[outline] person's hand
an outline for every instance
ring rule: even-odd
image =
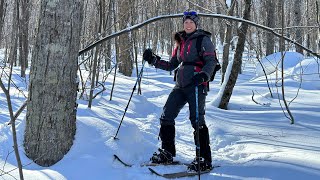
[[[149,64],[153,64],[154,62],[155,57],[154,56],[151,49],[149,48],[145,50],[143,54],[143,60],[147,61]]]
[[[208,81],[208,78],[206,74],[202,72],[201,73],[197,73],[199,74],[194,75],[192,79],[194,84],[198,86],[199,85],[200,85],[204,82]]]

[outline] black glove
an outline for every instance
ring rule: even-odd
[[[149,63],[150,65],[154,65],[156,60],[160,60],[162,58],[159,56],[154,54],[150,48],[149,48],[145,50],[143,54],[143,59]]]
[[[162,58],[159,56],[154,54],[155,58],[155,60],[160,60]]]
[[[143,54],[143,60],[147,61],[149,64],[153,64],[154,60],[154,56],[151,49],[149,49],[149,48],[145,50]]]
[[[194,84],[198,86],[199,85],[200,85],[204,82],[208,81],[208,77],[205,73],[201,72],[202,73],[199,73],[193,76],[192,81],[193,79]]]

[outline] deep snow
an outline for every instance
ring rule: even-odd
[[[222,166],[203,176],[202,179],[309,179],[320,179],[320,173],[320,112],[320,99],[319,74],[313,74],[319,67],[314,58],[307,58],[301,62],[286,67],[285,86],[287,100],[296,99],[289,105],[296,123],[292,125],[285,116],[279,104],[282,100],[278,101],[278,95],[282,95],[275,85],[278,81],[274,72],[269,75],[273,97],[272,98],[267,87],[264,76],[257,76],[256,62],[248,61],[236,84],[229,105],[229,110],[216,109],[215,100],[221,87],[220,83],[221,75],[217,73],[215,81],[210,84],[210,91],[207,98],[206,120],[210,133],[213,164]],[[146,167],[139,167],[140,163],[147,161],[160,145],[158,140],[159,120],[164,103],[174,84],[172,75],[167,72],[146,65],[142,81],[142,95],[134,94],[118,135],[120,140],[115,141],[114,137],[136,79],[135,73],[130,77],[125,77],[118,72],[112,101],[109,101],[113,78],[113,74],[109,75],[106,85],[107,90],[93,101],[91,110],[87,107],[88,101],[78,99],[77,128],[74,144],[68,154],[58,163],[50,167],[41,167],[33,163],[24,154],[23,145],[23,134],[25,123],[25,110],[19,117],[17,121],[19,148],[24,168],[25,179],[62,179],[72,179],[76,180],[93,179],[162,179],[150,173]],[[4,93],[0,90],[0,179],[12,179],[19,177],[17,169],[12,171],[17,165],[13,152],[11,127],[6,124],[9,120],[7,105]],[[186,162],[192,161],[195,154],[195,146],[193,142],[193,132],[189,120],[188,108],[186,106],[180,113],[176,120],[176,137],[177,159]],[[27,95],[27,81],[18,77],[19,69],[14,68],[13,80],[24,93],[11,89],[12,103],[15,111],[20,107],[25,99],[23,94]],[[311,67],[313,73],[307,77],[304,76],[300,90],[299,64],[305,67]],[[154,167],[160,172],[174,172],[186,168],[182,166],[172,166],[168,167]],[[129,169],[113,159],[113,154],[119,155],[124,161],[136,164]],[[254,99],[261,104],[252,102],[252,90],[255,94]],[[11,171],[8,175],[4,175],[3,171]],[[6,82],[6,78],[2,77],[2,81]],[[299,54],[292,57],[299,58]],[[243,56],[245,61],[247,56]]]

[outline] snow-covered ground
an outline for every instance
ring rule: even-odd
[[[296,64],[288,66],[285,82],[286,100],[296,99],[290,103],[290,108],[295,120],[295,124],[291,125],[289,120],[285,117],[278,100],[278,96],[282,96],[281,89],[274,86],[277,81],[275,72],[269,75],[273,98],[270,94],[264,76],[257,76],[256,65],[247,61],[243,74],[240,74],[229,105],[229,110],[222,110],[215,107],[213,103],[219,91],[221,75],[217,73],[216,80],[210,84],[210,90],[207,100],[206,120],[210,133],[210,137],[213,160],[213,164],[222,166],[201,177],[203,179],[300,179],[320,179],[320,85],[319,74],[305,77],[301,86],[297,73],[299,68]],[[19,148],[24,168],[24,177],[29,180],[64,179],[81,180],[92,179],[140,179],[163,179],[150,173],[147,167],[140,167],[140,163],[148,161],[152,154],[160,145],[160,141],[158,141],[159,121],[163,106],[174,84],[172,75],[167,72],[146,65],[142,81],[142,95],[134,94],[118,135],[119,140],[113,140],[136,79],[135,73],[132,77],[126,77],[118,73],[112,101],[109,100],[113,77],[109,76],[106,85],[107,90],[95,99],[91,109],[87,108],[88,101],[78,100],[77,129],[74,144],[68,154],[58,163],[50,167],[41,167],[35,164],[24,155],[23,144],[23,133],[25,125],[25,110],[19,117],[17,121]],[[0,179],[10,179],[19,178],[16,161],[13,152],[11,127],[5,124],[10,120],[4,94],[0,89]],[[193,132],[189,120],[188,108],[184,107],[176,120],[176,137],[177,159],[187,163],[193,160],[195,153],[195,146],[193,140]],[[26,98],[22,94],[28,95],[25,81],[18,76],[19,70],[15,69],[14,81],[23,93],[12,88],[11,95],[15,112]],[[173,172],[185,169],[184,165],[183,166],[155,167],[159,172]],[[126,162],[135,164],[132,168],[125,167],[113,159],[113,154],[117,154]],[[318,67],[315,59],[309,58],[300,63],[303,67]],[[261,104],[256,104],[252,99],[252,92],[254,92],[254,100]],[[5,176],[2,172],[9,172]]]

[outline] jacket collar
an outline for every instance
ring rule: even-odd
[[[212,34],[210,32],[202,30],[203,29],[198,29],[194,32],[190,34],[192,35],[188,36],[184,30],[182,31],[177,32],[175,35],[175,40],[178,40],[176,41],[181,42],[182,39],[185,40],[188,38],[188,39],[192,39],[198,37],[200,35],[204,35],[210,37]]]

